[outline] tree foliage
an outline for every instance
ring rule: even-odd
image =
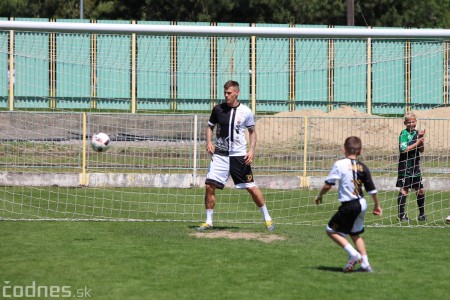
[[[331,25],[347,25],[347,0],[1,0],[0,5],[0,17],[31,18],[78,19],[80,15],[80,4],[83,3],[83,17],[87,19],[108,20],[140,20],[188,22],[216,22],[249,23],[294,24]],[[450,28],[450,0],[354,0],[354,17],[356,26],[438,28]]]

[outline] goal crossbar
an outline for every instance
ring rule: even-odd
[[[180,36],[184,35],[195,36],[248,36],[294,38],[369,38],[392,39],[406,39],[410,38],[419,39],[450,39],[450,29],[407,29],[355,28],[311,28],[289,27],[255,27],[211,26],[177,25],[127,24],[83,23],[69,23],[47,22],[21,21],[0,21],[0,30],[34,31],[65,32],[82,32],[112,34],[131,34],[154,35],[167,35]]]

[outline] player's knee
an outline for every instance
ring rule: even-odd
[[[253,187],[249,187],[245,189],[252,195],[257,195],[259,191],[259,188],[256,186],[251,186]]]
[[[351,235],[351,239],[355,242],[359,240],[360,239],[361,239],[360,235],[359,234],[357,235]]]
[[[206,197],[211,196],[213,196],[215,193],[215,186],[210,184],[206,184],[205,187],[205,189]]]

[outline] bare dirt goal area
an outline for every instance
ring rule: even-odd
[[[213,231],[201,232],[196,232],[190,235],[200,238],[224,238],[233,239],[255,240],[260,241],[265,243],[269,243],[282,240],[285,240],[285,238],[281,236],[274,234],[269,235],[260,233],[242,232],[235,232],[224,230],[220,230],[216,231],[212,230]]]

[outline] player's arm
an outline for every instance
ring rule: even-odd
[[[206,129],[206,150],[212,155],[214,152],[214,148],[215,148],[213,143],[212,142],[212,138],[213,134],[214,126],[213,126],[209,124],[208,125]]]
[[[322,198],[332,187],[332,185],[327,183],[324,184],[324,185],[317,196],[314,198],[314,202],[316,205],[320,205],[318,204],[322,203]]]
[[[418,148],[419,152],[424,152],[424,141],[425,129],[421,130],[420,130],[418,134],[418,139],[419,143]]]
[[[407,152],[412,150],[417,149],[421,152],[425,151],[424,150],[424,138],[422,137],[420,138],[418,138],[416,142],[414,144],[410,145],[403,151],[401,152]]]
[[[407,152],[408,152],[417,148],[420,152],[423,152],[424,150],[424,139],[423,137],[418,139],[417,140],[415,143],[408,146],[401,151],[402,153]]]
[[[247,153],[245,157],[244,156],[245,162],[248,165],[252,163],[254,157],[254,153],[256,146],[257,136],[256,132],[255,127],[250,127],[248,128],[249,138],[249,148]]]
[[[374,205],[373,214],[381,216],[382,214],[382,208],[381,208],[377,190],[373,181],[370,170],[367,166],[363,164],[363,170],[364,174],[367,174],[363,177],[364,185],[364,186],[368,194],[372,196],[374,203]]]
[[[423,137],[419,139],[418,142],[419,143],[417,147],[419,151],[419,152],[423,153],[424,151],[424,139]]]
[[[373,199],[374,203],[374,205],[373,214],[376,215],[381,216],[382,214],[382,207],[381,209],[379,198],[377,193],[371,195]]]

